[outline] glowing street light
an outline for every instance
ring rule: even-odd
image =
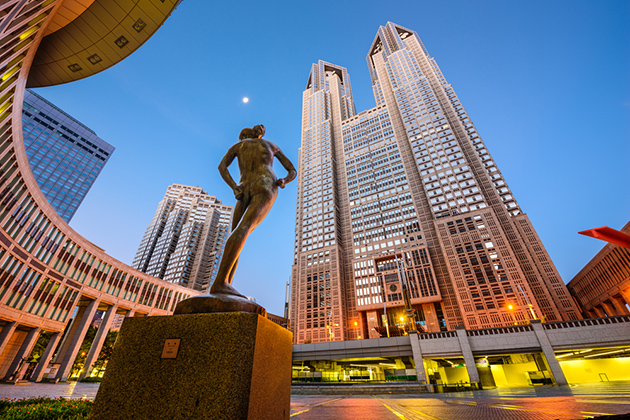
[[[508,303],[507,306],[508,311],[510,312],[513,320],[514,325],[516,325],[517,324],[513,310],[514,310],[514,307],[512,303]]]

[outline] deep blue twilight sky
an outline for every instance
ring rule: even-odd
[[[223,183],[216,168],[226,149],[236,141],[241,128],[263,123],[267,128],[266,138],[277,143],[296,165],[300,140],[301,100],[312,63],[322,59],[348,68],[358,112],[375,106],[365,58],[378,27],[389,20],[416,31],[457,93],[520,204],[531,220],[566,283],[600,250],[605,243],[578,235],[577,231],[605,225],[618,229],[630,220],[630,1],[575,1],[436,1],[362,0],[331,3],[294,1],[243,1],[235,2],[184,0],[153,38],[122,63],[96,76],[69,84],[36,91],[87,125],[117,148],[74,218],[70,226],[115,257],[130,265],[145,229],[165,191],[172,182],[200,186],[230,205],[235,203],[231,190]],[[281,192],[269,216],[248,239],[233,285],[243,293],[254,297],[272,313],[282,314],[285,282],[289,279],[292,264],[296,189],[295,181]]]

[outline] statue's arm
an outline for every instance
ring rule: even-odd
[[[228,169],[228,168],[237,156],[237,152],[239,144],[231,146],[221,161],[218,168],[221,175],[223,179],[232,189],[236,198],[239,199],[242,194],[242,190],[236,183],[233,179]]]
[[[289,172],[285,178],[278,179],[277,184],[280,188],[284,188],[284,186],[294,180],[297,175],[297,172],[294,167],[291,161],[284,155],[282,151],[278,147],[278,149],[275,155],[284,168]]]

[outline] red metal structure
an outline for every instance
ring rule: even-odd
[[[602,240],[620,246],[630,249],[630,235],[623,233],[619,231],[606,226],[596,228],[579,232],[577,233],[587,236]]]

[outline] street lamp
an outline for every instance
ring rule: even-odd
[[[536,315],[534,311],[533,306],[530,302],[528,298],[520,284],[517,286],[521,292],[527,303],[530,311],[532,315],[532,319],[537,319]]]
[[[399,320],[403,325],[402,329],[403,335],[407,335],[407,331],[405,331],[406,324],[405,319],[405,318],[402,314],[399,318]]]
[[[385,288],[385,284],[384,280],[382,276],[379,276],[380,283],[384,309],[383,318],[382,318],[385,324],[386,329],[387,333],[387,337],[390,337],[390,333],[389,328],[387,317],[387,301]]]
[[[335,327],[339,327],[339,324],[335,323],[333,324],[327,324],[326,327],[328,331],[329,337],[329,341],[333,341],[332,340],[334,337],[334,332],[332,327],[335,326]]]
[[[513,314],[514,307],[512,303],[508,303],[507,306],[507,308],[512,317],[513,323],[515,325],[516,325],[516,321],[514,313]]]
[[[408,318],[410,331],[417,331],[416,322],[416,316],[415,311],[411,305],[410,296],[411,291],[410,288],[410,283],[406,275],[405,262],[405,253],[402,253],[400,260],[397,254],[396,257],[396,263],[403,288],[403,295],[405,306],[405,312]],[[401,316],[401,323],[403,320]]]
[[[354,321],[354,325],[356,328],[356,332],[358,339],[361,339],[361,337],[359,333],[358,321]]]
[[[329,312],[328,321],[326,328],[328,329],[329,341],[332,341],[333,334],[332,325],[332,308]]]

